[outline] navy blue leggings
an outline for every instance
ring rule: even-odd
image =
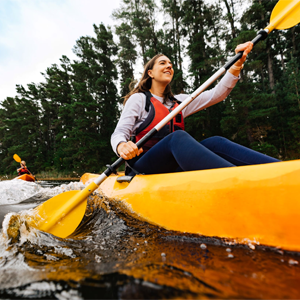
[[[217,136],[211,137],[199,142],[197,141],[186,132],[179,130],[168,135],[154,146],[135,162],[129,164],[137,171],[146,174],[169,173],[179,171],[187,171],[220,168],[269,163],[281,161],[230,141],[225,138]],[[133,170],[129,175],[134,175]]]

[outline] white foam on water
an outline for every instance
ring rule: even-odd
[[[4,218],[2,225],[3,229],[3,231],[2,229],[4,239],[6,238],[8,242],[9,238],[7,233],[8,225],[9,227],[9,222],[12,216],[16,214],[12,213],[8,213]]]
[[[69,248],[64,248],[60,246],[56,246],[55,248],[54,246],[55,253],[67,256],[73,258],[77,257],[76,256],[76,255],[73,254],[73,250]]]
[[[48,297],[54,294],[56,299],[63,300],[71,299],[74,300],[79,300],[83,299],[78,291],[71,289],[67,291],[58,283],[43,281],[45,282],[34,282],[29,284],[28,286],[20,288],[15,288],[13,292],[14,296],[30,298],[30,299],[44,297]]]
[[[19,203],[23,201],[40,192],[43,188],[37,184],[33,182],[28,182],[23,180],[15,179],[13,180],[1,181],[0,184],[0,205],[15,204]]]
[[[1,239],[0,237],[0,267],[1,271],[8,270],[31,270],[29,271],[35,270],[28,266],[29,265],[25,262],[25,258],[23,254],[19,252],[18,247],[14,246],[8,247],[9,240],[6,238],[2,237]]]
[[[80,182],[72,182],[51,188],[49,187],[45,188],[41,186],[35,182],[30,182],[22,180],[16,179],[12,179],[14,180],[0,181],[0,205],[18,204],[25,201],[30,199],[33,200],[39,200],[41,201],[46,200],[66,191],[75,190],[81,190],[86,186]]]
[[[19,246],[23,244],[28,240],[33,241],[35,240],[37,236],[36,234],[37,230],[35,228],[31,228],[29,232],[25,226],[25,222],[22,222],[22,218],[23,220],[27,214],[21,213],[20,214],[14,213],[8,213],[4,218],[2,225],[2,236],[0,239],[0,244],[4,245],[8,247],[10,242],[10,238],[7,233],[11,217],[17,215],[21,216],[20,217],[21,223],[19,230],[20,234],[20,236],[18,244]]]
[[[57,195],[67,191],[84,189],[85,185],[80,182],[71,182],[67,184],[63,184],[54,188],[44,188],[35,183],[21,180],[13,180],[9,181],[0,182],[0,210],[2,205],[9,205],[13,206],[22,202],[25,203],[32,200],[40,200],[44,201]],[[38,245],[53,241],[53,240],[45,242],[45,237],[41,237],[40,232],[34,228],[27,229],[25,223],[28,217],[32,217],[33,209],[25,209],[19,212],[11,212],[5,215],[2,224],[2,233],[0,235],[0,244],[8,246],[10,242],[10,238],[7,233],[11,217],[15,215],[18,215],[21,224],[19,228],[20,235],[18,242],[19,246],[28,241],[34,244]],[[72,250],[61,247],[56,248],[57,253],[70,257],[74,257]]]

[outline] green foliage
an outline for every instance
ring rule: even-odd
[[[278,157],[278,152],[277,148],[273,145],[270,144],[266,142],[265,143],[259,144],[254,144],[252,145],[252,149],[253,149],[264,154],[268,155],[272,157]]]
[[[60,66],[53,65],[44,72],[45,82],[38,84],[31,83],[27,85],[27,89],[22,86],[17,86],[18,97],[8,98],[3,102],[0,111],[0,134],[1,138],[0,155],[2,162],[0,169],[1,173],[14,173],[18,164],[11,159],[15,152],[27,162],[28,167],[34,172],[47,171],[68,172],[74,171],[78,173],[88,172],[98,172],[106,162],[110,162],[114,155],[110,147],[110,136],[114,130],[119,113],[118,106],[119,99],[116,86],[117,74],[114,58],[117,53],[117,47],[113,40],[112,31],[101,24],[98,26],[94,25],[95,37],[81,37],[76,43],[74,50],[79,59],[71,63],[66,56],[62,56]]]
[[[136,61],[137,57],[137,53],[135,49],[135,45],[131,42],[132,30],[130,24],[122,23],[121,25],[116,27],[116,33],[119,38],[119,43],[118,45],[120,50],[119,50],[117,63],[120,68],[120,73],[121,95],[123,96],[127,95],[130,91],[129,87],[130,83],[134,81],[134,65]]]
[[[17,97],[8,97],[0,103],[0,174],[14,173],[18,165],[11,157],[16,153],[27,162],[29,169],[35,173],[42,172],[59,172],[63,174],[91,172],[100,172],[104,165],[113,161],[115,157],[110,145],[110,138],[120,113],[121,98],[118,94],[117,85],[121,96],[125,96],[130,90],[129,86],[147,61],[157,53],[163,53],[171,59],[175,72],[172,84],[174,94],[192,92],[234,55],[234,50],[237,45],[254,38],[257,32],[268,24],[271,13],[277,1],[247,0],[163,0],[159,2],[152,0],[122,0],[119,8],[112,13],[116,23],[114,35],[110,27],[94,25],[94,36],[80,36],[73,49],[78,59],[71,61],[63,55],[59,65],[52,65],[44,71],[44,82],[29,84],[25,87],[17,85]],[[186,128],[196,139],[200,140],[215,135],[221,135],[266,154],[284,159],[300,158],[300,25],[290,29],[272,32],[265,41],[258,43],[248,57],[239,81],[225,101],[197,113],[186,119]],[[249,4],[245,10],[245,3]]]

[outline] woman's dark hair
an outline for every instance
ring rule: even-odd
[[[140,93],[145,92],[150,90],[152,85],[152,78],[148,75],[148,71],[153,69],[153,67],[157,59],[162,56],[166,56],[163,54],[157,54],[151,59],[147,62],[144,68],[144,71],[141,79],[137,86],[130,91],[124,98],[124,100],[123,104],[125,105],[126,102],[130,96],[136,93]],[[168,84],[165,89],[164,94],[163,92],[165,102],[168,99],[174,99],[174,96],[171,90],[170,84]],[[133,81],[129,86],[129,88],[137,82]]]

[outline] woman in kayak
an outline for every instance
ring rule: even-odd
[[[18,168],[17,171],[19,176],[25,174],[27,174],[32,175],[30,171],[28,169],[26,165],[26,162],[24,161],[22,161],[20,162],[21,168]]]
[[[247,42],[236,47],[235,52],[244,51],[242,58],[231,67],[215,87],[202,93],[188,105],[167,125],[163,128],[139,150],[135,143],[148,132],[172,110],[189,96],[185,94],[173,95],[170,86],[174,73],[171,61],[164,54],[159,54],[153,57],[145,66],[142,78],[138,84],[129,94],[124,97],[124,108],[111,140],[112,147],[116,154],[126,160],[126,165],[131,169],[128,173],[132,175],[138,173],[151,174],[208,169],[278,162],[279,160],[260,153],[230,141],[225,138],[217,136],[211,137],[199,142],[183,130],[176,129],[184,129],[184,118],[194,113],[220,102],[226,98],[237,82],[244,63],[253,46],[252,42]]]

